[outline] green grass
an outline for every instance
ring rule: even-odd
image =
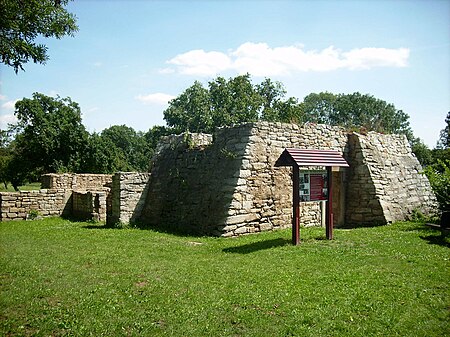
[[[148,230],[128,229],[106,229],[98,225],[71,222],[57,218],[43,220],[0,223],[0,335],[7,336],[304,336],[449,336],[449,239],[440,237],[438,232],[414,223],[400,223],[389,226],[335,231],[335,241],[324,240],[324,230],[320,228],[301,229],[302,245],[290,245],[290,230],[271,232],[232,239],[180,236]]]
[[[34,183],[30,183],[18,187],[20,191],[24,191],[39,190],[41,187],[41,183],[39,182],[32,182]],[[16,192],[11,184],[8,184],[8,188],[5,188],[4,184],[2,182],[0,185],[0,192]]]

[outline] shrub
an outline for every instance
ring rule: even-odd
[[[450,160],[440,160],[438,159],[437,163],[426,167],[424,171],[430,182],[432,188],[436,196],[439,206],[440,210],[445,211],[450,211]]]

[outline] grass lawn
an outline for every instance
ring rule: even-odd
[[[231,239],[171,235],[150,230],[128,229],[106,229],[100,225],[51,218],[43,220],[0,223],[0,336],[313,336],[449,336],[450,279],[449,266],[449,238],[440,238],[440,233],[415,223],[399,223],[389,226],[335,231],[335,241],[324,240],[324,228],[301,229],[301,246],[290,245],[291,230],[271,232]]]
[[[39,190],[41,187],[41,183],[39,182],[32,182],[34,183],[30,183],[18,187],[20,191],[24,191]],[[15,192],[14,188],[13,187],[9,182],[8,184],[8,188],[5,188],[4,184],[2,182],[0,185],[0,192]]]

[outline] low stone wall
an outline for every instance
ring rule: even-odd
[[[97,221],[107,221],[107,201],[108,191],[99,192],[79,191],[74,191],[72,195],[72,216],[76,218],[83,219],[91,219]]]
[[[147,192],[150,173],[124,172],[119,172],[114,175],[112,179],[111,204],[111,211],[107,219],[107,224],[112,225],[119,223],[134,223],[140,216],[145,203],[145,199]]]
[[[41,182],[42,188],[46,189],[67,190],[94,191],[98,190],[102,190],[105,188],[110,188],[112,183],[112,175],[108,174],[81,174],[67,173],[63,174],[49,173],[51,174],[46,174],[41,177]]]
[[[0,203],[1,221],[16,220],[23,220],[27,218],[31,211],[35,211],[42,216],[49,216],[74,215],[89,214],[88,219],[98,219],[102,221],[106,220],[109,190],[112,182],[112,175],[96,174],[47,174],[42,176],[42,189],[38,191],[4,192],[0,192]],[[75,204],[73,196],[75,190],[77,194]]]
[[[35,211],[42,216],[57,216],[70,214],[72,210],[71,199],[71,191],[59,190],[51,190],[44,189],[37,191],[7,192],[0,193],[1,217],[0,221],[17,220],[22,220],[27,219],[31,211]]]

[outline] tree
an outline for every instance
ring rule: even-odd
[[[411,145],[412,151],[422,166],[423,167],[433,164],[434,160],[433,157],[433,153],[423,141],[419,138],[414,138],[414,139],[410,141]]]
[[[262,110],[260,115],[260,119],[265,121],[274,122],[301,123],[303,118],[303,114],[297,99],[293,97],[291,97],[286,100],[284,98],[287,92],[281,82],[273,82],[269,79],[265,79],[262,83],[256,86],[256,89],[262,100]]]
[[[115,145],[112,140],[97,133],[94,133],[89,136],[88,145],[88,150],[85,154],[85,160],[83,168],[84,172],[92,173],[109,174],[121,171],[127,171],[126,167],[128,166],[124,154]]]
[[[84,162],[83,158],[88,147],[88,133],[82,123],[79,105],[68,98],[54,98],[35,92],[32,99],[25,98],[17,102],[15,108],[15,114],[18,120],[17,124],[13,128],[15,135],[13,157],[11,163],[16,173],[11,182],[16,184],[27,178],[36,179],[43,173],[58,172],[82,172]]]
[[[335,108],[337,96],[331,93],[327,92],[323,92],[319,93],[312,93],[306,96],[301,104],[301,108],[304,114],[305,120],[309,122],[323,124],[327,124],[331,125],[337,123],[336,118],[336,114]]]
[[[349,129],[361,129],[383,133],[397,133],[406,134],[409,140],[413,139],[412,132],[409,123],[409,116],[401,110],[397,110],[394,105],[367,94],[363,95],[358,92],[351,94],[340,94],[336,95],[327,92],[323,92],[318,94],[311,94],[305,97],[304,101],[301,103],[305,121],[343,126]]]
[[[46,46],[35,42],[39,37],[49,38],[52,37],[59,39],[66,35],[73,36],[78,29],[75,15],[67,12],[65,8],[69,0],[0,0],[0,50],[1,62],[8,66],[12,66],[17,74],[19,69],[24,70],[23,65],[31,60],[35,63],[45,64],[49,58]]]
[[[213,129],[212,113],[210,106],[210,98],[208,90],[204,88],[200,82],[195,81],[194,84],[177,97],[169,102],[169,107],[164,112],[164,118],[169,127],[173,127],[178,133],[188,130],[194,132],[207,132]]]
[[[259,120],[289,122],[301,122],[301,110],[296,98],[284,99],[286,92],[281,82],[273,82],[269,79],[265,79],[261,84],[253,85],[249,73],[228,79],[219,77],[209,82],[206,89],[198,80],[190,87],[169,103],[169,107],[164,112],[164,117],[169,127],[173,127],[176,132],[182,132],[188,130],[192,132],[212,132],[216,127],[227,126],[237,123],[258,121]]]
[[[439,205],[440,211],[450,211],[450,160],[442,160],[438,159],[436,163],[432,165],[427,166],[424,171],[436,196]]]
[[[6,190],[8,186],[9,176],[9,165],[11,161],[12,157],[12,144],[10,140],[9,133],[5,130],[0,130],[0,180],[4,185]]]
[[[111,142],[120,154],[123,159],[123,165],[117,168],[117,170],[128,171],[144,171],[148,168],[148,164],[150,160],[148,156],[150,150],[146,142],[146,138],[142,132],[136,132],[133,128],[123,125],[119,126],[115,125],[102,131],[101,136],[104,139]]]
[[[439,139],[436,147],[438,148],[436,149],[446,149],[450,148],[450,111],[449,111],[445,120],[446,125],[444,129],[442,130],[441,130]]]
[[[236,123],[257,121],[260,108],[262,104],[262,99],[251,82],[249,74],[232,77],[227,82],[223,77],[219,77],[213,81],[209,82],[210,108],[212,112],[213,127],[232,125]]]

